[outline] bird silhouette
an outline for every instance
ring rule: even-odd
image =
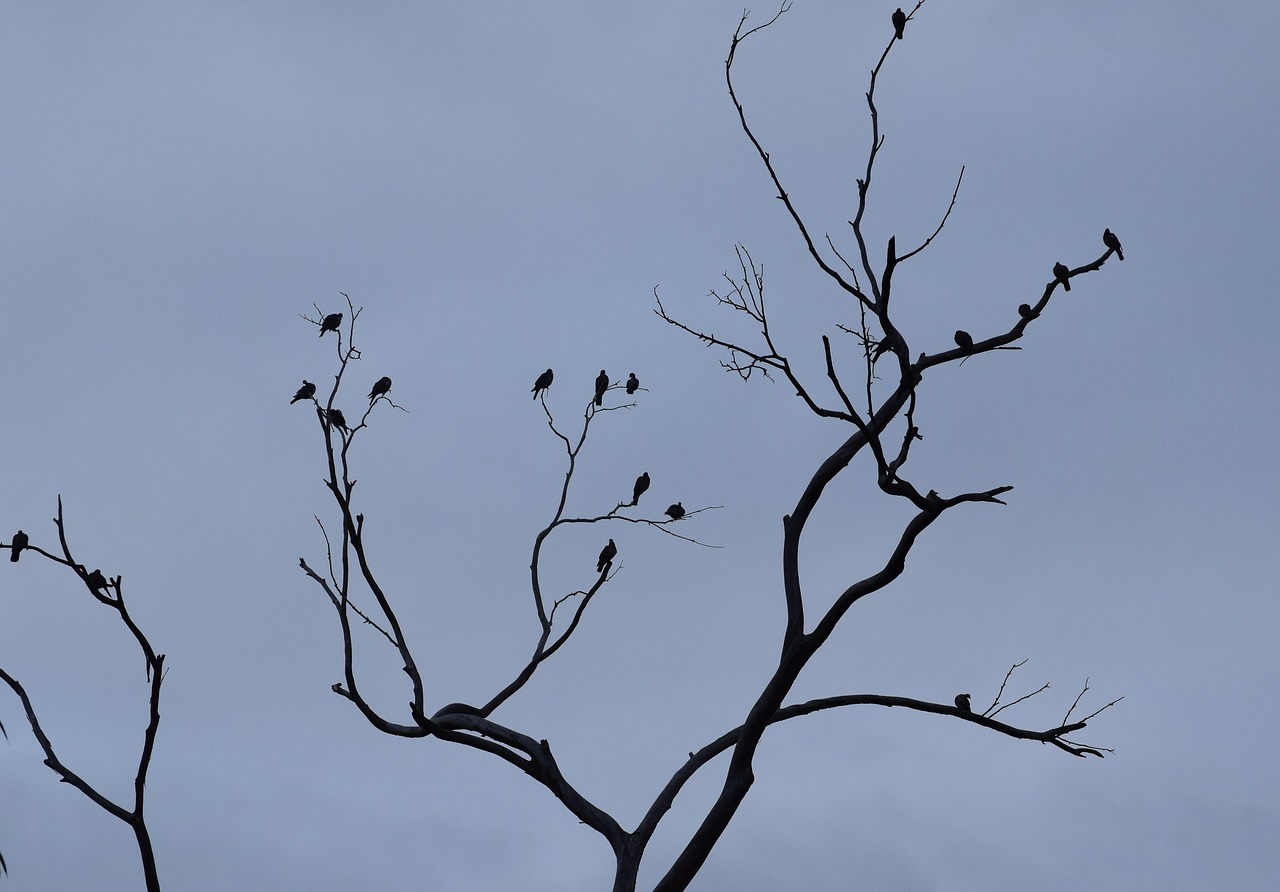
[[[1070,292],[1071,288],[1069,281],[1070,270],[1064,263],[1056,262],[1053,269],[1055,279],[1062,284],[1064,291]]]
[[[609,385],[609,377],[606,371],[602,369],[595,381],[595,389],[594,402],[597,407],[602,405],[603,396]]]
[[[629,396],[633,394],[639,389],[639,382],[634,372],[629,374],[626,384],[626,392]]]
[[[880,340],[875,346],[874,350],[871,357],[871,361],[873,365],[886,353],[892,349],[892,344],[889,338],[885,337]]]
[[[971,712],[971,695],[967,693],[963,693],[955,695],[955,704],[957,708],[963,712],[967,713]]]
[[[1109,228],[1105,228],[1103,235],[1104,245],[1109,248],[1115,251],[1120,261],[1125,260],[1119,239]]]
[[[972,348],[974,343],[972,336],[967,332],[963,330],[957,330],[954,335],[954,339],[957,345],[964,349]]]
[[[1025,319],[1031,317],[1032,311],[1029,304],[1024,303],[1019,305],[1018,309],[1018,313],[1021,318]]]
[[[630,506],[637,506],[639,497],[650,487],[650,477],[646,471],[636,479],[633,489],[633,499]]]
[[[606,569],[617,554],[617,548],[613,540],[609,539],[608,544],[604,547],[600,553],[596,570],[598,573],[607,571]]]
[[[321,323],[319,335],[321,338],[327,331],[333,331],[337,332],[343,318],[343,314],[339,312],[326,315]]]
[[[681,519],[686,513],[681,502],[678,502],[668,507],[664,513],[673,521]]]
[[[391,390],[392,382],[389,377],[384,376],[377,381],[373,386],[369,394],[370,406],[380,397],[385,395]]]
[[[554,374],[552,369],[548,368],[547,370],[538,376],[531,391],[534,399],[537,399],[539,393],[548,389],[553,381]]]
[[[346,420],[341,410],[334,408],[328,410],[327,417],[330,425],[349,432],[349,428]]]
[[[108,583],[100,569],[96,569],[88,574],[86,581],[92,591],[96,593],[98,590],[107,588]]]
[[[316,385],[304,379],[301,387],[298,389],[290,403],[291,404],[298,402],[296,401],[311,399],[316,394]]]
[[[11,562],[17,562],[21,551],[28,546],[29,538],[22,530],[18,530],[14,535],[11,542]]]
[[[897,8],[892,16],[892,20],[895,30],[895,38],[901,40],[903,37],[904,30],[907,19],[906,15],[901,8]]]

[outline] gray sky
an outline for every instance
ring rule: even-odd
[[[123,577],[133,613],[169,661],[147,807],[166,889],[607,889],[613,864],[606,846],[523,774],[469,749],[381,737],[328,687],[340,678],[340,641],[330,606],[296,566],[324,555],[312,514],[329,511],[314,417],[288,400],[300,380],[331,381],[334,351],[297,314],[356,300],[363,357],[340,404],[351,406],[385,373],[409,414],[379,410],[356,446],[358,489],[375,560],[428,674],[430,703],[484,699],[517,672],[536,638],[526,574],[533,535],[551,514],[565,461],[528,389],[542,368],[557,370],[548,405],[572,424],[600,367],[645,383],[638,409],[598,418],[572,495],[579,514],[608,510],[647,469],[653,504],[722,505],[687,524],[713,551],[631,527],[568,533],[554,546],[552,590],[582,588],[604,538],[616,536],[623,570],[595,602],[576,637],[496,719],[551,741],[571,781],[629,828],[689,751],[741,721],[775,655],[781,631],[780,518],[846,429],[811,417],[783,384],[740,381],[651,313],[655,284],[673,313],[726,336],[752,333],[707,301],[741,240],[763,264],[781,345],[807,373],[820,373],[819,335],[852,313],[810,265],[724,95],[723,61],[741,3],[11,3],[0,19],[1,145],[0,374],[5,396],[0,538],[21,527],[47,548],[59,492],[77,559]],[[1029,727],[1051,727],[1088,677],[1087,708],[1126,696],[1080,737],[1118,753],[1088,762],[948,719],[867,707],[800,720],[765,737],[753,790],[695,889],[1274,889],[1280,866],[1273,701],[1277,586],[1273,254],[1277,192],[1277,6],[1261,2],[928,3],[892,54],[878,92],[886,143],[868,217],[872,237],[917,242],[935,226],[962,163],[966,182],[944,235],[894,279],[899,318],[918,350],[946,349],[955,327],[990,336],[1042,290],[1056,259],[1078,266],[1099,256],[1104,225],[1120,234],[1128,259],[1077,281],[1013,352],[988,354],[926,376],[912,480],[945,493],[1013,483],[1008,505],[954,509],[920,541],[899,584],[857,606],[792,698],[872,691],[944,701],[963,689],[985,706],[1011,663],[1030,657],[1014,688],[1054,687],[1008,716]],[[798,0],[790,14],[741,49],[737,80],[753,123],[814,231],[843,238],[866,145],[865,78],[890,33],[890,5]],[[141,661],[116,623],[53,564],[30,558],[0,571],[0,664],[24,680],[64,760],[115,796],[127,795],[146,710]],[[0,841],[14,890],[141,888],[130,834],[47,770],[12,695],[0,695]],[[863,466],[816,515],[802,559],[815,605],[879,561],[902,512],[886,515]],[[648,852],[648,883],[672,858],[724,775],[721,760],[683,795]],[[391,708],[407,699],[402,676],[366,637],[368,681]]]

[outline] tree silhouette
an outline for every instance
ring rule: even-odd
[[[664,892],[685,889],[698,873],[753,785],[756,750],[769,727],[823,710],[866,705],[903,708],[965,721],[1016,739],[1048,743],[1072,756],[1101,756],[1108,750],[1069,739],[1115,700],[1082,717],[1072,718],[1088,689],[1087,682],[1055,726],[1037,730],[997,721],[999,713],[1045,691],[1048,685],[1006,702],[1003,691],[1021,662],[1010,667],[989,706],[974,710],[968,694],[945,693],[941,702],[894,695],[845,693],[796,703],[785,702],[799,676],[859,600],[887,587],[902,574],[907,556],[926,530],[951,510],[972,504],[1003,505],[1008,484],[944,495],[907,477],[906,464],[922,438],[915,408],[925,374],[995,350],[1012,350],[1031,323],[1040,319],[1058,284],[1067,289],[1066,274],[1057,270],[1038,298],[1019,307],[1012,327],[976,338],[957,330],[955,346],[912,351],[913,335],[897,326],[890,300],[897,268],[920,254],[943,230],[959,193],[963,167],[942,220],[917,246],[900,253],[892,236],[882,254],[863,229],[882,141],[875,97],[879,75],[900,33],[925,0],[896,19],[866,91],[872,134],[850,224],[855,263],[848,263],[830,236],[819,244],[783,185],[780,171],[750,125],[731,76],[738,52],[746,39],[777,22],[788,6],[750,30],[745,13],[733,34],[726,63],[726,83],[744,135],[754,147],[811,259],[857,313],[857,326],[837,324],[836,329],[855,337],[860,348],[855,359],[840,358],[828,335],[822,337],[825,378],[809,380],[776,345],[773,318],[766,312],[763,270],[743,245],[736,250],[740,275],[728,276],[729,290],[711,295],[718,303],[750,318],[756,331],[748,339],[732,340],[689,326],[668,312],[655,290],[656,314],[675,328],[727,354],[720,365],[748,381],[754,372],[784,378],[810,412],[850,426],[814,471],[783,520],[781,597],[787,613],[777,660],[739,725],[689,751],[629,830],[577,788],[547,739],[539,739],[499,719],[499,711],[580,628],[580,621],[595,598],[621,569],[613,538],[599,555],[595,576],[558,598],[550,596],[540,557],[549,538],[569,526],[626,523],[650,526],[678,539],[703,544],[670,528],[696,529],[696,515],[715,506],[687,510],[678,502],[658,517],[627,517],[613,510],[579,516],[566,512],[570,491],[592,425],[633,404],[603,407],[602,395],[611,386],[604,370],[584,407],[580,429],[570,436],[546,403],[550,369],[535,384],[550,431],[564,446],[567,466],[551,521],[532,539],[530,594],[537,623],[532,654],[512,679],[478,706],[456,702],[430,709],[427,684],[398,617],[393,598],[372,565],[365,538],[365,514],[355,507],[351,446],[366,430],[375,405],[340,437],[324,421],[360,353],[353,345],[360,312],[348,298],[347,329],[333,383],[319,417],[329,491],[337,514],[335,531],[317,516],[326,546],[325,563],[317,569],[303,557],[299,567],[327,596],[341,628],[344,680],[332,686],[379,732],[406,738],[432,738],[489,753],[535,779],[610,847],[615,859],[614,892],[635,890],[640,864],[659,824],[690,779],[724,752],[728,763],[718,795],[653,888]],[[819,503],[831,497],[830,484],[851,468],[867,467],[871,483],[887,498],[909,504],[913,514],[874,573],[849,581],[827,609],[810,618],[798,568],[801,543]],[[395,651],[410,688],[407,708],[392,715],[374,706],[361,687],[354,658],[358,626],[368,626]],[[1107,254],[1066,272],[1078,277],[1100,269],[1113,248]]]
[[[66,534],[61,496],[55,521],[60,555],[29,544],[29,537],[23,536],[24,550],[70,568],[96,601],[114,611],[132,636],[143,654],[149,691],[150,709],[133,786],[134,792],[132,805],[128,807],[111,800],[62,761],[38,717],[34,703],[22,683],[0,666],[0,678],[19,698],[32,732],[45,754],[45,764],[64,782],[78,790],[106,812],[129,826],[133,833],[142,862],[146,889],[150,892],[159,892],[160,887],[154,851],[146,822],[144,808],[146,782],[160,721],[159,710],[165,655],[156,653],[150,642],[126,608],[121,576],[106,578],[99,568],[90,572],[73,558]],[[5,870],[4,860],[0,857],[0,874]]]
[[[787,703],[800,674],[862,598],[885,589],[902,574],[907,557],[926,530],[951,510],[974,503],[1003,505],[1008,484],[947,494],[908,477],[907,464],[922,438],[916,403],[927,371],[955,370],[967,359],[1013,346],[1041,318],[1058,286],[1071,291],[1069,279],[1098,271],[1113,252],[1122,261],[1119,237],[1104,230],[1105,254],[1074,268],[1057,261],[1039,297],[1020,304],[1012,327],[978,337],[957,329],[954,346],[913,351],[914,334],[898,326],[891,301],[896,270],[930,245],[947,223],[963,178],[962,167],[948,208],[930,235],[903,253],[891,235],[882,254],[863,229],[882,137],[875,97],[878,79],[892,49],[912,44],[898,41],[926,0],[919,0],[907,14],[898,9],[866,92],[871,136],[850,225],[852,263],[829,236],[817,241],[782,182],[782,174],[751,127],[733,81],[735,59],[745,40],[780,20],[788,5],[763,24],[749,29],[745,12],[733,34],[725,63],[726,85],[743,133],[753,146],[810,258],[856,313],[856,324],[835,323],[835,329],[856,339],[852,359],[822,336],[825,377],[809,378],[780,349],[774,335],[780,320],[766,312],[764,269],[741,244],[736,250],[738,273],[725,276],[729,289],[710,293],[716,303],[750,318],[752,331],[743,339],[710,334],[671,315],[654,290],[657,317],[686,335],[724,352],[720,366],[741,378],[784,378],[809,412],[848,426],[810,475],[783,519],[780,598],[786,609],[777,656],[740,723],[693,747],[628,828],[577,788],[548,739],[536,738],[498,716],[504,704],[520,695],[537,671],[575,635],[594,600],[623,568],[614,538],[601,534],[581,557],[576,582],[549,581],[541,557],[550,538],[575,527],[633,524],[697,546],[698,515],[720,506],[685,509],[680,500],[660,514],[623,515],[650,485],[647,471],[636,483],[631,502],[576,515],[567,506],[592,425],[608,423],[612,412],[636,408],[638,403],[604,406],[603,394],[616,385],[632,398],[640,388],[634,372],[619,386],[602,370],[592,391],[581,391],[581,425],[559,421],[548,402],[553,373],[549,367],[532,387],[550,433],[564,448],[565,470],[550,520],[534,535],[530,556],[533,650],[512,678],[477,706],[428,696],[428,685],[396,612],[396,603],[371,563],[365,536],[365,514],[356,507],[351,447],[388,408],[405,410],[390,398],[390,377],[374,383],[361,417],[348,420],[335,404],[360,353],[354,344],[361,312],[346,295],[347,311],[303,317],[323,335],[335,332],[337,368],[325,395],[306,379],[291,402],[312,400],[337,524],[316,518],[327,550],[318,570],[301,557],[300,570],[327,596],[341,631],[344,679],[332,686],[376,731],[403,738],[431,738],[493,755],[537,781],[611,848],[615,859],[614,892],[634,892],[642,861],[659,825],[689,781],[724,753],[728,765],[714,800],[662,871],[655,890],[683,890],[695,879],[754,783],[756,751],[769,728],[819,711],[856,706],[897,707],[965,721],[1014,739],[1047,743],[1073,756],[1103,756],[1109,750],[1070,739],[1118,699],[1073,719],[1089,688],[1087,682],[1054,727],[1035,729],[1005,723],[999,714],[1047,690],[1048,685],[1006,700],[1005,689],[1024,661],[1010,666],[989,705],[977,710],[969,693],[940,692],[941,701],[886,694],[847,693]],[[164,662],[126,609],[121,578],[74,561],[58,499],[58,552],[43,549],[20,529],[6,546],[14,563],[24,551],[70,568],[96,602],[114,611],[144,654],[150,706],[129,807],[109,799],[61,761],[23,684],[1,667],[0,679],[14,692],[51,771],[132,830],[142,860],[147,892],[161,888],[144,813],[145,785],[157,735]],[[833,481],[856,468],[868,471],[868,483],[888,498],[910,506],[912,514],[873,573],[846,583],[829,606],[810,617],[799,570],[800,546],[819,505],[835,499]],[[360,626],[395,653],[410,687],[407,707],[393,715],[373,705],[361,686],[355,660]],[[595,545],[607,537],[593,572],[587,576]]]

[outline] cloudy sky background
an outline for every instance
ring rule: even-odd
[[[723,59],[742,6],[734,3],[76,3],[10,4],[0,16],[3,433],[0,538],[21,527],[48,549],[60,492],[76,558],[114,575],[169,668],[147,806],[163,882],[170,890],[607,889],[613,861],[605,845],[523,774],[470,749],[380,736],[328,687],[340,678],[340,641],[330,606],[296,564],[324,557],[313,513],[331,518],[314,415],[287,402],[300,380],[332,381],[335,346],[297,316],[357,302],[362,358],[337,405],[354,408],[383,373],[408,414],[380,407],[353,451],[373,557],[428,675],[429,705],[484,700],[517,672],[536,638],[526,573],[533,536],[553,512],[565,456],[527,390],[542,368],[557,370],[548,405],[572,428],[600,368],[643,380],[638,408],[597,418],[570,499],[574,514],[607,511],[646,469],[654,481],[644,508],[722,506],[681,526],[715,551],[630,526],[566,532],[548,554],[548,590],[584,588],[605,538],[618,540],[621,566],[570,643],[496,719],[551,742],[570,781],[630,828],[689,751],[740,722],[774,659],[781,630],[780,519],[845,428],[811,417],[783,384],[741,380],[651,313],[655,285],[671,311],[718,334],[750,340],[752,329],[708,301],[741,240],[762,263],[780,345],[822,392],[819,338],[853,311],[811,266],[724,94]],[[695,889],[1272,889],[1280,869],[1274,705],[1277,562],[1274,256],[1280,9],[1264,2],[1013,3],[928,3],[891,55],[878,91],[885,145],[867,217],[870,234],[908,245],[932,231],[964,163],[961,198],[941,238],[894,279],[899,320],[917,352],[946,349],[956,327],[987,336],[1010,327],[1016,305],[1039,295],[1057,259],[1076,267],[1099,256],[1104,225],[1120,234],[1128,259],[1076,281],[1013,352],[989,354],[927,374],[909,479],[944,493],[1014,484],[1008,505],[956,508],[921,539],[899,584],[857,606],[792,698],[872,691],[946,702],[961,689],[985,706],[1011,663],[1030,657],[1011,689],[1053,688],[1005,716],[1027,727],[1053,727],[1087,678],[1086,710],[1125,695],[1079,738],[1118,752],[1086,761],[946,718],[862,707],[796,721],[767,735],[752,791]],[[813,230],[843,240],[867,143],[865,79],[890,34],[890,5],[801,0],[740,51],[736,80],[752,121]],[[128,796],[147,705],[142,663],[123,630],[60,566],[30,558],[0,570],[0,664],[24,680],[63,759],[110,795]],[[0,691],[0,842],[15,890],[142,887],[130,833],[48,772],[12,695]],[[811,614],[858,574],[876,567],[902,523],[862,466],[830,491],[802,553]],[[650,885],[676,853],[724,775],[720,760],[681,797],[646,856]],[[408,698],[402,675],[366,636],[367,682],[390,710]]]

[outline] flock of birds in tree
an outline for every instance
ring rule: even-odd
[[[604,395],[611,385],[610,378],[606,370],[602,369],[594,381],[593,402],[594,406],[602,406]],[[537,377],[531,390],[534,399],[546,394],[554,380],[554,371],[549,367]],[[632,499],[627,507],[636,507],[640,498],[650,487],[651,479],[647,471],[638,476],[634,484]],[[611,538],[600,554],[597,563],[597,572],[606,572],[617,552],[617,546]],[[681,501],[668,506],[664,513],[672,522],[683,518],[686,513]],[[640,387],[640,383],[635,373],[631,372],[623,386],[627,395],[634,395]]]
[[[604,395],[612,384],[607,371],[602,369],[594,382],[593,402],[595,406],[602,406]],[[549,367],[537,377],[531,391],[535,400],[548,391],[554,380],[554,371]],[[336,408],[321,409],[328,425],[350,433],[350,427],[342,411]],[[617,546],[611,538],[598,557],[597,572],[606,572],[617,553]],[[324,316],[319,325],[319,336],[323,337],[328,331],[338,332],[344,317],[342,313],[331,313]],[[384,376],[374,383],[369,393],[370,406],[392,389],[392,378]],[[317,389],[315,383],[304,380],[289,403],[315,400]],[[640,496],[648,490],[651,481],[648,472],[644,472],[635,481],[630,507],[637,507]],[[668,506],[664,513],[672,522],[682,519],[687,513],[680,501]],[[641,384],[633,371],[623,385],[627,395],[635,395]],[[20,532],[15,538],[12,560],[16,561],[18,552],[26,545],[25,535]]]
[[[374,383],[368,395],[370,406],[389,393],[392,387],[392,379],[384,375]],[[342,410],[335,408],[324,410],[324,418],[330,426],[349,433],[350,429]],[[328,331],[338,332],[344,316],[342,312],[326,314],[319,325],[319,336],[323,337]],[[291,400],[290,405],[299,401],[314,400],[317,390],[316,385],[304,379],[302,383]]]
[[[1068,279],[1073,274],[1071,269],[1061,262],[1056,262],[1053,268],[1054,279],[1056,284],[1060,284],[1066,293],[1072,289]],[[1103,241],[1108,250],[1114,252],[1120,261],[1125,260],[1119,238],[1107,227],[1103,234]],[[972,348],[974,344],[973,338],[967,331],[957,330],[954,335],[955,344],[965,350]],[[1028,303],[1019,304],[1018,310],[1019,316],[1024,319],[1029,318],[1032,314],[1032,308]],[[882,347],[887,350],[883,341],[877,346],[876,359],[883,352]],[[895,25],[898,19],[895,15]]]

